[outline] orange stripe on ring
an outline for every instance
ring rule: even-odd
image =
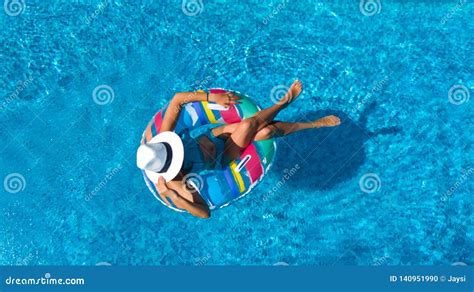
[[[151,123],[146,129],[145,134],[147,143],[148,142],[152,139]]]

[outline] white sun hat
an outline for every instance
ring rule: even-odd
[[[167,182],[175,178],[181,169],[184,159],[184,147],[181,138],[176,133],[169,131],[160,133],[154,137],[147,143],[140,145],[137,151],[137,166],[144,171],[150,180],[155,183],[157,182],[159,177],[162,175]]]

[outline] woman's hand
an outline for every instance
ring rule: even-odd
[[[209,93],[209,101],[212,102],[216,103],[223,106],[228,107],[235,104],[239,104],[240,97],[231,92],[227,92],[225,93]]]
[[[183,210],[187,210],[191,214],[200,218],[210,218],[210,212],[209,207],[205,204],[198,204],[194,202],[194,200],[190,201],[182,197],[174,190],[169,188],[164,178],[160,176],[156,185],[158,191],[163,201],[168,205],[171,205],[167,199],[169,197],[176,207]]]
[[[168,205],[171,205],[167,198],[171,199],[172,202],[176,205],[175,201],[179,198],[179,195],[173,190],[169,188],[168,187],[165,180],[162,176],[160,176],[156,185],[160,196],[164,202]]]

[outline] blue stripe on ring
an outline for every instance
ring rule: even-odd
[[[230,172],[230,168],[228,166],[224,171],[224,176],[231,190],[231,192],[234,198],[238,196],[240,193],[238,189],[235,181],[232,176]]]
[[[192,104],[198,115],[198,118],[202,125],[208,124],[209,122],[207,118],[207,116],[202,107],[202,103],[200,102],[193,102]]]

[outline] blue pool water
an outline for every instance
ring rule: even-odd
[[[474,4],[462,1],[373,1],[375,7],[360,5],[359,1],[255,1],[237,4],[233,1],[196,1],[183,8],[181,1],[24,1],[19,10],[5,6],[0,17],[0,99],[0,177],[4,183],[0,196],[0,265],[90,265],[101,264],[126,265],[429,265],[474,264],[473,183],[474,172],[472,100],[467,100],[474,93],[473,22]],[[296,77],[304,82],[304,93],[278,119],[310,121],[329,113],[341,116],[341,127],[309,131],[280,139],[274,166],[259,186],[247,197],[225,209],[214,212],[210,220],[201,220],[164,208],[147,189],[133,159],[142,131],[149,119],[175,92],[221,86],[247,93],[263,106],[272,105],[271,92],[275,85],[290,84]],[[93,91],[100,85],[114,95],[93,99]]]

